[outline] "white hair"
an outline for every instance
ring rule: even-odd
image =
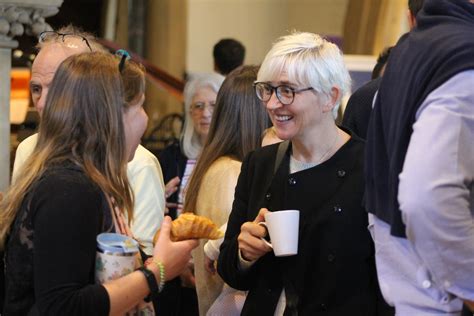
[[[198,157],[202,150],[203,145],[200,143],[199,136],[196,132],[193,121],[191,117],[190,109],[193,98],[200,89],[209,88],[217,94],[225,78],[219,74],[214,73],[210,74],[198,74],[193,76],[186,84],[184,91],[184,98],[185,106],[184,110],[185,120],[184,127],[181,136],[181,149],[185,156],[190,159],[195,159]]]
[[[257,81],[266,82],[273,81],[280,76],[282,72],[286,73],[289,81],[302,86],[306,87],[310,86],[317,92],[329,97],[333,87],[337,87],[340,91],[339,97],[332,111],[334,118],[337,116],[337,112],[341,101],[341,97],[350,90],[351,82],[349,73],[344,63],[342,53],[336,45],[326,40],[317,34],[302,32],[296,32],[289,35],[280,37],[267,54],[258,72]]]

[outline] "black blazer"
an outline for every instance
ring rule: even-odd
[[[353,136],[331,159],[315,167],[289,175],[289,155],[291,151],[291,143],[275,175],[273,170],[278,145],[264,147],[248,155],[243,164],[236,189],[234,202],[224,242],[221,247],[218,268],[219,273],[226,283],[239,290],[249,290],[248,296],[242,311],[242,315],[273,315],[281,292],[284,286],[287,300],[285,313],[292,315],[377,315],[380,301],[375,269],[374,249],[367,227],[368,215],[361,206],[364,186],[363,177],[363,164],[364,142]],[[261,207],[266,207],[271,211],[287,209],[300,209],[300,227],[298,256],[278,258],[271,252],[262,257],[248,270],[244,272],[239,269],[238,247],[237,238],[242,224],[247,221],[253,221]],[[385,307],[383,300],[380,306]]]

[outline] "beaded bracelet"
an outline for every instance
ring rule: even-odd
[[[160,293],[163,289],[165,285],[165,269],[164,264],[160,261],[156,260],[153,258],[149,258],[145,264],[146,265],[148,265],[152,263],[156,265],[159,271],[160,281],[159,279],[158,290]]]

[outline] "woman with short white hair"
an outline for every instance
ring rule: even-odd
[[[377,299],[378,291],[373,246],[367,227],[367,214],[362,206],[364,142],[349,131],[335,125],[335,117],[341,98],[350,86],[350,78],[338,48],[318,35],[310,33],[295,33],[279,39],[264,59],[254,85],[257,95],[269,113],[277,136],[283,143],[263,147],[248,155],[243,163],[235,194],[233,206],[218,263],[218,270],[224,281],[234,288],[249,291],[241,315],[377,315],[379,306]],[[298,254],[290,257],[276,257],[271,249],[261,238],[267,236],[267,230],[257,223],[264,221],[264,214],[287,209],[300,210]]]

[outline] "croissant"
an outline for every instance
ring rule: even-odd
[[[170,239],[173,241],[178,241],[190,239],[198,239],[202,238],[207,239],[217,239],[222,238],[224,234],[209,218],[202,216],[196,215],[192,213],[182,213],[179,217],[172,222],[171,225]],[[155,244],[159,234],[159,229],[154,238],[154,242]]]

